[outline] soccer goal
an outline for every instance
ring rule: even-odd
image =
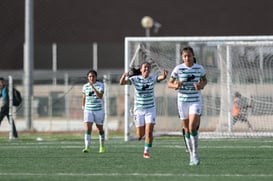
[[[230,36],[226,37],[125,37],[125,72],[132,68],[139,68],[142,62],[146,61],[152,63],[152,74],[160,74],[165,69],[169,71],[168,79],[173,68],[182,62],[180,51],[184,46],[190,46],[194,49],[197,62],[204,66],[207,75],[208,83],[202,92],[203,100],[203,104],[200,129],[200,137],[221,137],[225,136],[229,137],[268,136],[273,136],[273,41],[273,36]],[[176,100],[177,93],[175,90],[167,88],[167,80],[155,85],[155,91],[157,111],[157,123],[155,127],[155,135],[181,135],[181,122],[178,117]],[[125,127],[125,142],[133,138],[134,124],[132,113],[134,92],[132,86],[125,86],[125,115],[124,119]],[[231,113],[233,100],[235,92],[240,93],[244,104],[244,119],[239,119],[235,122]],[[252,125],[252,129],[248,126],[247,122]]]

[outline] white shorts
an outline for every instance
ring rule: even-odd
[[[202,107],[201,102],[185,103],[183,103],[179,102],[178,105],[178,110],[180,119],[183,120],[188,119],[190,114],[201,115]]]
[[[138,127],[144,126],[145,124],[150,123],[155,124],[156,122],[156,110],[154,106],[153,108],[152,108],[145,110],[135,110],[134,114],[135,126]]]
[[[86,111],[85,109],[84,114],[84,122],[89,122],[93,123],[94,122],[98,125],[103,125],[104,121],[104,119],[105,115],[103,110],[99,111]]]

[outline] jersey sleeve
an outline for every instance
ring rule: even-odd
[[[128,78],[129,84],[130,85],[134,85],[136,80],[136,76],[133,76]]]
[[[200,71],[201,71],[200,74],[201,72],[201,77],[207,76],[206,75],[206,73],[203,67],[204,66],[199,65],[201,66]]]
[[[158,82],[158,77],[160,76],[157,75],[153,75],[152,78],[155,84],[156,83]]]
[[[171,74],[171,78],[176,79],[178,79],[178,66],[176,66],[173,70]]]
[[[85,94],[85,84],[82,88],[82,94]]]

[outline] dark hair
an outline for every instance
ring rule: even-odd
[[[141,69],[144,64],[148,64],[151,68],[151,63],[150,63],[146,61],[142,63],[141,62],[140,69]]]
[[[0,81],[4,81],[6,80],[2,77],[0,77]]]
[[[193,57],[194,63],[196,63],[196,58],[195,57],[193,48],[189,46],[185,47],[184,47],[181,52],[182,55],[183,51],[190,51],[192,53]]]
[[[136,68],[131,68],[129,72],[129,77],[137,75],[140,75],[141,73],[140,68],[134,69]]]
[[[184,47],[181,52],[182,55],[183,51],[190,51],[193,55],[194,57],[194,52],[192,47],[189,46],[185,47]]]
[[[90,73],[93,74],[97,77],[97,72],[94,70],[89,70],[87,73],[87,77]]]
[[[241,97],[241,95],[237,90],[234,94],[235,97]]]
[[[141,63],[140,67],[138,68],[131,68],[129,72],[129,77],[137,75],[141,75],[141,71],[140,71],[143,65],[146,64],[148,64],[151,68],[151,63],[144,61],[146,62]]]

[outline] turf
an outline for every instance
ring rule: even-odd
[[[135,141],[125,142],[121,139],[113,137],[106,141],[106,152],[102,154],[98,153],[98,140],[95,138],[92,143],[91,152],[82,154],[83,142],[81,135],[42,135],[43,141],[37,141],[35,136],[30,135],[22,136],[17,140],[10,141],[0,138],[0,180],[28,180],[26,181],[37,180],[41,181],[48,180],[64,180],[68,181],[83,180],[109,180],[113,181],[128,180],[147,180],[152,181],[181,180],[186,179],[187,181],[196,180],[208,181],[243,180],[254,181],[273,180],[273,156],[272,152],[273,148],[273,142],[272,138],[230,139],[201,139],[199,143],[199,148],[201,163],[199,166],[189,166],[189,157],[185,150],[182,140],[178,137],[156,137],[153,144],[152,151],[152,158],[145,160],[142,156],[144,141]]]

